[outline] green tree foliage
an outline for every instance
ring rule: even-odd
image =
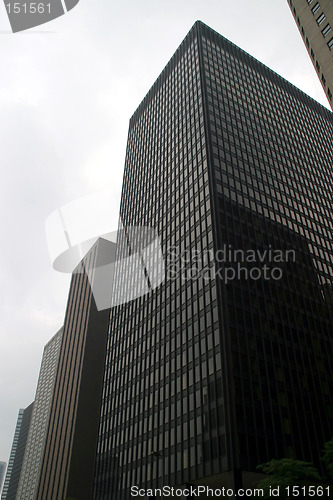
[[[333,439],[325,443],[323,453],[322,460],[325,466],[327,473],[328,479],[332,484],[333,482]]]
[[[262,464],[257,467],[258,470],[268,475],[269,476],[258,483],[258,488],[262,488],[264,490],[265,494],[264,498],[272,498],[269,494],[270,488],[279,488],[280,494],[277,498],[283,499],[288,498],[286,487],[289,486],[311,486],[319,484],[322,484],[322,480],[317,469],[316,469],[312,463],[302,461],[288,458],[277,460],[272,460],[265,464]]]

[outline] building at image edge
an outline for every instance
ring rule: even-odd
[[[333,4],[331,0],[322,0],[319,2],[315,0],[287,0],[297,26],[321,84],[331,107],[333,110]]]
[[[153,226],[159,233],[167,267],[166,278],[160,287],[141,297],[111,309],[93,496],[94,500],[122,500],[130,497],[130,486],[151,487],[186,484],[251,485],[256,479],[256,466],[273,458],[293,457],[320,465],[319,458],[324,443],[332,438],[333,410],[332,388],[333,374],[332,298],[333,240],[332,208],[333,118],[329,111],[278,75],[201,22],[196,22],[130,120],[120,212],[123,226]],[[250,271],[254,267],[276,267],[283,273],[280,279],[246,279],[244,270],[240,277],[226,282],[222,269],[239,266],[236,259],[224,249],[267,253],[263,261],[240,263]],[[125,269],[118,276],[120,289],[132,286]],[[268,257],[268,249],[279,251],[285,257],[277,263]],[[226,251],[221,263],[209,257],[222,251]],[[118,246],[118,261],[122,259],[122,248]]]

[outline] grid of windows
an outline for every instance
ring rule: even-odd
[[[212,124],[213,141],[217,150],[219,145],[224,147],[224,163],[235,159],[235,153],[240,152],[243,164],[242,176],[238,174],[238,181],[231,182],[229,172],[223,175],[223,180],[229,176],[228,188],[217,188],[234,201],[241,202],[248,208],[255,209],[260,213],[270,217],[309,239],[311,243],[309,248],[315,259],[315,265],[321,276],[322,283],[329,282],[333,275],[332,243],[333,239],[333,225],[330,214],[332,201],[330,160],[332,153],[332,144],[313,142],[312,137],[314,133],[320,136],[322,129],[329,137],[332,133],[330,121],[312,106],[307,106],[291,93],[289,89],[268,80],[265,74],[243,64],[231,54],[220,49],[215,53],[210,66],[206,63],[207,75],[211,77],[212,87],[208,87],[208,102],[216,114],[216,123]],[[251,176],[262,160],[272,166],[264,171],[257,171],[255,179]],[[239,138],[228,137],[236,121]],[[246,126],[253,113],[259,122],[254,124],[252,129]],[[219,81],[213,72],[222,67],[230,70],[219,74]],[[232,98],[232,104],[225,108],[223,99],[228,97]],[[272,110],[280,103],[281,113],[273,115]],[[301,114],[295,121],[290,113],[291,109],[296,114],[299,109]],[[255,159],[249,159],[247,154],[250,149]],[[273,140],[278,142],[278,148],[273,148]],[[292,143],[296,139],[299,143],[299,149]],[[315,168],[311,170],[306,167],[315,164]],[[270,124],[268,130],[264,125],[266,121]],[[319,263],[318,257],[322,258],[323,262]],[[318,222],[324,226],[319,228]],[[231,147],[231,141],[236,143]],[[280,191],[282,184],[284,192]]]
[[[331,286],[333,273],[331,208],[332,162],[332,118],[327,111],[281,78],[202,24],[197,22],[132,118],[130,124],[121,205],[121,215],[124,226],[151,225],[158,229],[166,259],[171,246],[181,253],[193,248],[203,251],[220,249],[223,243],[259,249],[269,244],[280,245],[281,249],[295,248],[298,262],[285,268],[286,278],[277,284],[240,282],[228,287],[219,279],[201,280],[167,279],[158,289],[130,303],[115,307],[111,314],[98,445],[94,498],[122,500],[128,496],[128,488],[135,483],[144,487],[181,484],[230,470],[255,470],[256,465],[273,457],[297,454],[301,458],[316,458],[329,434],[333,416],[332,394],[329,390],[332,381]],[[318,416],[318,409],[323,402],[329,411]],[[315,366],[310,374],[308,366]]]
[[[100,467],[114,471],[99,487],[97,497],[102,497],[117,489],[125,491],[131,484],[150,482],[181,483],[212,471],[211,461],[204,458],[208,448],[213,447],[216,461],[215,472],[220,469],[218,463],[226,465],[221,378],[220,342],[217,324],[217,304],[214,283],[186,283],[180,278],[164,283],[157,291],[125,306],[119,306],[113,311],[108,349],[107,385],[104,395],[99,453],[103,460]],[[121,216],[124,225],[151,225],[158,229],[165,256],[171,247],[177,247],[182,252],[194,245],[202,251],[212,249],[212,225],[209,195],[206,146],[197,42],[195,38],[182,55],[178,57],[156,91],[132,118],[129,135],[121,205]],[[215,421],[213,435],[207,422],[209,399],[213,393],[219,395],[211,414]],[[133,198],[133,189],[138,195]]]
[[[5,476],[7,464],[8,463],[0,461],[0,491],[2,490],[2,486]]]
[[[7,495],[9,486],[11,481],[11,477],[17,449],[17,446],[20,434],[23,417],[25,409],[20,409],[19,412],[15,430],[12,446],[5,479],[1,497],[1,500],[8,500]],[[15,497],[16,493],[16,488],[13,496]]]
[[[318,460],[321,444],[329,437],[332,417],[321,415],[322,408],[329,400],[332,411],[331,372],[328,368],[332,357],[332,343],[326,343],[332,329],[333,227],[329,211],[333,201],[331,167],[333,155],[332,141],[333,127],[330,113],[321,111],[320,107],[261,65],[240,55],[239,50],[224,46],[220,41],[206,38],[203,48],[216,189],[218,197],[221,238],[220,245],[226,243],[234,248],[263,248],[264,244],[297,250],[297,258],[280,283],[268,284],[236,281],[228,286],[224,294],[228,301],[225,331],[229,331],[233,362],[239,446],[241,468],[254,470],[256,465],[265,460],[266,449],[271,449],[271,456],[294,456]],[[307,373],[307,391],[295,381],[304,374],[304,366],[296,361],[301,357],[317,369]],[[300,421],[294,402],[296,397],[306,408],[308,422]],[[320,430],[314,439],[313,432],[319,424]],[[316,346],[305,352],[304,345]],[[323,342],[323,349],[318,348],[318,342]],[[309,283],[314,293],[309,293]],[[267,400],[272,401],[272,406],[267,405]],[[291,337],[295,341],[291,349]],[[327,372],[321,368],[323,362]],[[324,388],[320,391],[324,377]]]
[[[88,313],[91,302],[91,291],[88,278],[83,271],[73,273],[70,289],[64,325],[63,337],[59,354],[59,363],[55,378],[53,395],[47,431],[45,438],[45,445],[36,498],[42,500],[60,498],[64,498],[66,490],[70,464],[71,443],[75,427],[74,417],[76,410],[79,395],[80,373],[82,369],[84,344],[88,320]],[[93,247],[86,260],[88,270],[92,265],[97,249]],[[82,269],[84,264],[80,263],[78,267]]]
[[[43,455],[46,434],[47,430],[57,368],[62,337],[62,329],[60,329],[48,343],[45,347],[43,355],[32,415],[29,430],[17,494],[16,500],[29,500],[36,497],[39,477]]]
[[[331,85],[332,81],[332,64],[326,48],[325,42],[322,41],[315,35],[316,31],[313,25],[314,21],[310,18],[312,12],[317,25],[320,26],[321,32],[324,39],[332,32],[331,24],[331,20],[333,12],[331,4],[325,0],[321,5],[317,2],[310,10],[304,9],[303,0],[289,0],[290,7],[306,46],[310,54],[316,69],[322,85],[330,103],[332,99]],[[331,51],[333,47],[329,40],[326,44]],[[312,5],[313,0],[307,4]],[[303,28],[307,25],[307,31]],[[323,11],[320,13],[320,8]],[[321,27],[325,24],[324,28]]]
[[[94,282],[94,271],[99,265],[110,243],[100,237],[73,272],[69,293],[59,354],[59,359],[54,381],[54,387],[49,416],[37,489],[34,500],[57,500],[69,497],[84,500],[91,499],[92,481],[99,415],[99,408],[108,323],[110,310],[97,310],[92,289]]]
[[[18,487],[21,474],[23,461],[26,447],[27,439],[34,403],[32,403],[23,411],[22,420],[18,431],[18,426],[16,427],[13,445],[16,447],[14,459],[10,464],[11,468],[9,471],[9,475],[8,479],[7,488],[4,487],[1,498],[4,500],[17,500]],[[19,425],[20,416],[19,414],[18,425]]]

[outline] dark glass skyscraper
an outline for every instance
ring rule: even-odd
[[[333,238],[332,207],[333,119],[331,113],[282,78],[202,23],[197,21],[130,120],[120,214],[124,226],[152,226],[159,231],[166,264],[165,280],[160,287],[137,299],[112,308],[108,342],[95,480],[94,499],[122,500],[130,497],[129,488],[135,485],[145,488],[184,484],[249,485],[255,477],[256,466],[273,458],[292,457],[317,461],[324,442],[332,438],[333,410],[332,381],[333,340],[332,315]],[[128,276],[120,269],[118,279],[120,290],[128,284]],[[118,249],[118,261],[122,256],[122,245]]]

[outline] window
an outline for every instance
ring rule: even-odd
[[[323,12],[317,19],[317,23],[318,25],[322,24],[325,19],[326,19],[326,16]]]
[[[331,24],[328,24],[323,28],[322,33],[325,38],[329,32],[330,34],[331,29],[332,29],[330,25]]]
[[[314,55],[315,57],[313,49],[311,49],[311,55],[312,59],[314,59]]]
[[[313,0],[307,0],[309,5],[311,4]]]
[[[333,50],[333,36],[328,42],[327,44],[330,50]]]
[[[332,99],[332,93],[329,87],[328,90],[328,96],[331,101]]]
[[[320,71],[320,65],[318,61],[316,61],[316,68],[319,73]]]
[[[320,5],[318,1],[311,10],[313,14],[315,14],[319,11],[320,7]]]
[[[322,79],[321,77],[324,86],[326,86],[326,79],[323,73],[322,74]]]
[[[308,48],[309,46],[309,40],[307,36],[306,38],[306,44]]]

